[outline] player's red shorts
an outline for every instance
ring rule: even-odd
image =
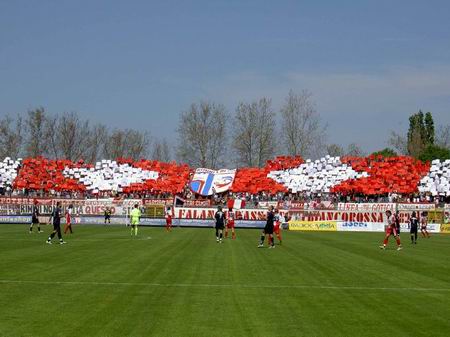
[[[397,235],[397,231],[395,227],[394,228],[389,226],[386,229],[386,235],[391,235],[392,233],[395,237]]]
[[[71,223],[71,215],[70,214],[66,214],[66,223],[69,224]]]
[[[170,217],[166,217],[166,226],[172,226],[172,217],[168,216]]]
[[[280,229],[280,222],[275,222],[274,227],[274,231],[275,233],[279,233]]]
[[[231,220],[227,221],[227,228],[230,229],[234,228],[235,227],[235,223],[234,220]]]

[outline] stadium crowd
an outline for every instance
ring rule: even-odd
[[[385,158],[380,156],[358,157],[333,157],[327,156],[314,161],[295,157],[282,156],[269,161],[261,168],[241,168],[237,169],[232,185],[226,192],[203,195],[193,192],[190,184],[196,171],[187,165],[146,160],[134,161],[128,159],[106,160],[92,164],[88,164],[81,161],[75,163],[67,160],[52,160],[40,157],[14,160],[6,157],[0,164],[0,195],[14,196],[75,198],[100,198],[107,197],[141,199],[173,199],[206,201],[213,205],[226,204],[229,199],[243,199],[246,205],[253,207],[270,202],[294,202],[315,203],[319,208],[322,203],[354,202],[449,202],[450,194],[450,161],[423,163],[410,157],[397,157]]]

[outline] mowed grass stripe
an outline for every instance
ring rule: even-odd
[[[0,230],[0,318],[0,336],[331,336],[430,336],[446,336],[450,328],[449,318],[450,286],[447,259],[449,255],[450,236],[437,235],[428,240],[420,240],[416,248],[406,245],[403,251],[377,249],[382,233],[304,233],[284,232],[284,244],[274,249],[257,249],[259,230],[239,230],[237,240],[227,240],[221,245],[216,243],[213,229],[176,229],[168,234],[161,228],[140,228],[138,240],[130,238],[129,227],[76,226],[74,236],[66,236],[67,245],[45,245],[46,234],[27,234],[27,226],[2,226]],[[424,318],[416,313],[435,313]]]

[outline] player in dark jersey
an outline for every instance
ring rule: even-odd
[[[57,202],[56,206],[53,211],[49,220],[50,223],[52,220],[53,226],[53,231],[46,241],[47,244],[52,244],[52,240],[57,233],[61,245],[67,243],[63,240],[60,226],[61,222],[61,218],[63,217],[62,213],[61,202]]]
[[[418,230],[419,221],[418,220],[416,214],[416,212],[414,211],[409,221],[410,227],[410,231],[411,243],[413,244],[417,244]]]
[[[38,201],[35,199],[33,203],[32,214],[31,224],[29,229],[29,233],[31,234],[33,230],[33,225],[35,224],[37,225],[38,233],[42,233],[44,231],[41,231],[40,226],[39,218],[38,218],[40,214],[39,213]]]
[[[104,213],[104,222],[106,226],[107,222],[109,225],[111,222],[111,209],[108,207],[106,207]]]
[[[224,226],[225,226],[225,222],[226,218],[221,206],[218,206],[218,209],[216,213],[215,214],[215,221],[216,239],[217,243],[222,243]]]
[[[267,218],[265,227],[261,234],[260,241],[258,248],[260,248],[264,247],[264,242],[266,234],[268,237],[269,248],[275,248],[273,236],[274,228],[274,220],[275,216],[274,211],[274,207],[272,206],[271,205],[267,214]]]
[[[395,220],[395,227],[397,232],[397,236],[400,237],[400,222],[399,211],[396,211],[395,216],[394,214]]]

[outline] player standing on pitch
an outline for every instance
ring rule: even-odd
[[[387,222],[386,233],[385,238],[383,242],[383,245],[379,246],[380,248],[384,250],[385,249],[389,239],[390,235],[393,233],[397,243],[397,250],[401,250],[402,248],[401,244],[400,239],[397,234],[396,226],[395,221],[395,217],[390,210],[386,211],[387,218]]]
[[[169,232],[172,230],[172,211],[170,206],[166,209],[165,213],[166,225],[166,231]]]
[[[430,235],[428,231],[427,232],[428,218],[428,213],[424,211],[422,213],[420,221],[421,225],[421,233],[424,238],[426,238],[424,237],[430,238]]]
[[[46,241],[47,244],[52,244],[52,239],[54,238],[55,234],[57,234],[61,245],[67,243],[63,240],[61,232],[60,224],[60,220],[62,216],[62,214],[61,203],[58,201],[49,219],[49,223],[52,222],[53,224],[53,231]]]
[[[106,226],[107,222],[109,224],[111,224],[111,209],[107,206],[104,211],[104,223]]]
[[[234,239],[236,238],[235,231],[235,214],[233,210],[233,208],[229,208],[228,211],[226,222],[225,237],[226,239],[228,236],[228,230],[230,229],[232,233],[232,239]]]
[[[278,240],[280,245],[282,244],[281,229],[282,219],[282,215],[280,214],[278,209],[275,209],[274,224],[274,232],[277,237]]]
[[[410,227],[410,231],[411,243],[413,244],[417,244],[418,230],[418,220],[416,216],[416,212],[414,211],[409,221]]]
[[[259,242],[258,248],[260,248],[264,247],[264,244],[265,236],[268,235],[268,238],[269,248],[275,248],[273,236],[274,226],[274,207],[272,206],[271,205],[267,214],[267,219],[265,227],[262,232],[260,239],[260,244]]]
[[[40,230],[39,214],[38,202],[35,198],[34,200],[32,210],[32,215],[31,224],[29,229],[29,233],[31,234],[33,230],[33,225],[36,224],[38,229],[38,233],[42,233],[41,228]]]
[[[222,206],[218,206],[218,209],[215,214],[215,222],[216,238],[216,242],[218,243],[222,243],[223,234],[223,230],[225,225],[225,221],[226,219],[225,214],[222,210]]]
[[[141,214],[141,212],[138,204],[135,204],[133,209],[130,213],[131,225],[131,234],[133,237],[133,228],[134,230],[134,236],[137,236],[138,232],[138,226],[140,222]]]
[[[65,214],[66,222],[64,229],[64,234],[68,234],[67,233],[69,230],[72,235],[73,233],[71,220],[72,220],[73,209],[73,205],[71,203],[66,210]]]

